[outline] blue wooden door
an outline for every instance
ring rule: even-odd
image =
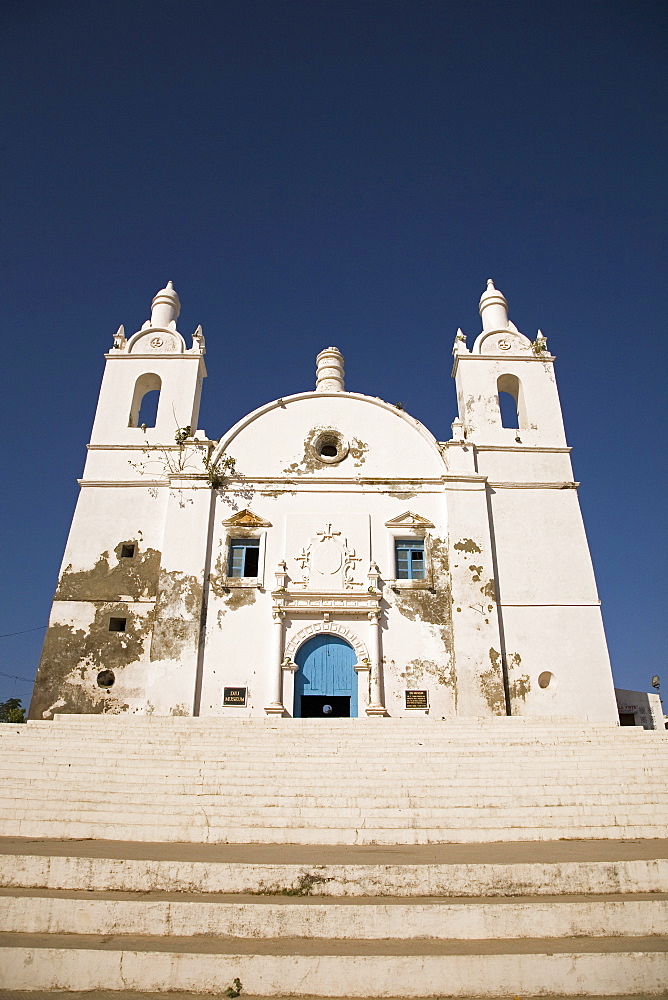
[[[353,668],[357,658],[352,647],[345,641],[337,636],[329,634],[322,634],[313,637],[305,642],[297,652],[296,661],[298,668],[295,674],[295,690],[294,717],[302,717],[301,700],[302,696],[319,696],[335,698],[350,697],[350,717],[357,717],[357,675]]]

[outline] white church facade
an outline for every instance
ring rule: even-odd
[[[541,334],[532,342],[509,321],[506,299],[490,282],[479,303],[483,329],[470,349],[459,331],[453,349],[459,415],[452,425],[452,439],[442,443],[405,411],[372,395],[345,391],[342,355],[333,346],[318,354],[315,389],[277,399],[250,413],[216,442],[196,427],[205,368],[204,339],[198,327],[189,348],[176,327],[181,305],[171,282],[154,297],[150,319],[129,339],[120,328],[109,351],[78,501],[60,573],[30,710],[31,718],[48,719],[57,713],[105,713],[245,717],[419,716],[440,718],[505,716],[580,717],[615,723],[617,710],[597,591],[563,426],[552,357]],[[143,419],[149,394],[159,397],[154,420]],[[503,419],[500,401],[510,398],[515,419]]]

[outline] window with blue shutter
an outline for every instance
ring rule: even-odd
[[[425,580],[425,563],[424,540],[410,539],[412,540],[395,540],[396,580]]]
[[[260,538],[244,538],[242,539],[231,539],[229,553],[228,576],[235,578],[254,578],[258,577]]]

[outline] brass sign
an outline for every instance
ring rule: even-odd
[[[427,690],[405,690],[405,705],[406,709],[415,709],[428,710],[428,694]]]
[[[247,687],[224,687],[223,707],[245,707],[247,702]]]

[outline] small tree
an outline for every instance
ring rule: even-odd
[[[0,702],[0,723],[26,723],[25,719],[26,709],[22,707],[20,699],[15,698],[11,698],[4,702]]]

